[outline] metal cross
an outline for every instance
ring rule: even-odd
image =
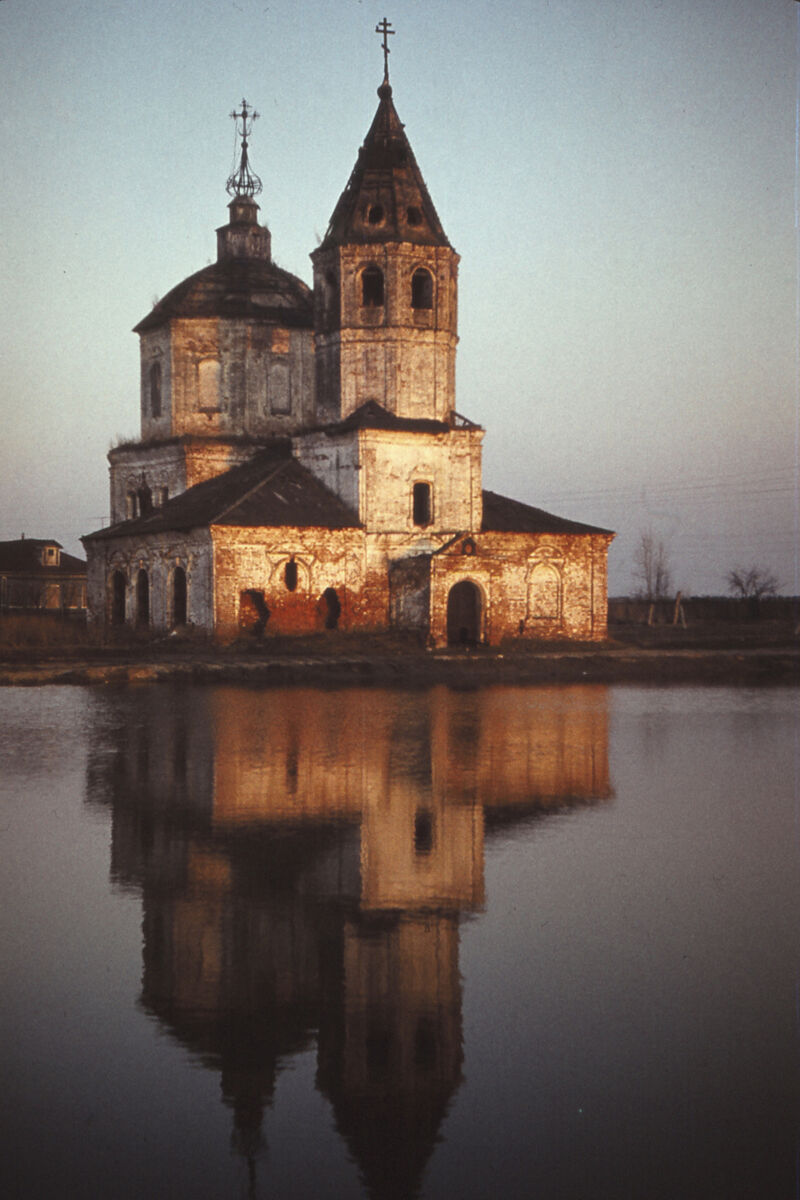
[[[262,191],[262,184],[260,178],[250,169],[248,155],[248,136],[252,130],[253,123],[260,115],[243,99],[241,103],[241,112],[233,111],[230,115],[236,122],[236,132],[240,132],[238,122],[242,122],[241,133],[242,140],[239,167],[229,178],[226,185],[226,189],[231,196],[248,196],[252,197]]]
[[[391,23],[384,17],[382,21],[375,27],[375,32],[383,34],[383,39],[382,43],[384,58],[384,80],[388,82],[388,56],[390,52],[388,45],[388,36],[392,36],[397,32],[390,28]]]
[[[247,137],[252,128],[252,122],[258,118],[259,114],[243,99],[241,103],[242,107],[242,112],[234,111],[230,114],[231,118],[237,121],[242,120],[242,138],[244,147],[246,148],[247,142]]]

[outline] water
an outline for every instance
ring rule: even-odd
[[[1,987],[0,1193],[5,1197],[331,1197],[586,1200],[788,1200],[798,1193],[798,691],[573,687],[420,691],[150,687],[0,689],[0,947]]]

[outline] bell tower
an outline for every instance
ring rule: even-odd
[[[455,359],[457,340],[457,255],[447,239],[394,106],[388,76],[388,35],[393,33],[385,19],[375,30],[383,34],[384,76],[378,91],[379,105],[348,182],[335,207],[322,243],[313,254],[318,418],[331,422],[343,419],[371,400],[399,418],[448,420],[455,407]]]

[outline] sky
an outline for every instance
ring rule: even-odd
[[[215,228],[227,221],[225,182],[235,162],[233,109],[244,97],[261,113],[250,142],[251,165],[262,179],[261,216],[271,229],[274,260],[311,283],[310,253],[319,242],[374,114],[384,61],[375,24],[386,15],[396,31],[389,44],[394,101],[449,239],[460,254],[457,411],[484,426],[484,487],[617,533],[609,558],[611,595],[632,592],[635,551],[645,532],[664,542],[675,586],[688,594],[722,594],[733,567],[760,565],[776,574],[786,594],[800,591],[798,453],[798,62],[800,3],[784,0],[397,0],[388,9],[357,0],[71,0],[0,0],[3,101],[0,116],[0,305],[3,313],[0,469],[0,538],[53,537],[82,557],[79,537],[108,521],[107,451],[119,437],[139,434],[138,340],[130,330],[168,290],[215,258]]]

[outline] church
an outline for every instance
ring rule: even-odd
[[[140,339],[141,437],[110,450],[110,526],[82,538],[88,558],[88,603],[93,622],[166,631],[186,626],[223,638],[322,631],[411,631],[432,646],[498,644],[507,638],[601,640],[607,633],[607,552],[613,533],[560,517],[483,489],[481,455],[484,429],[456,411],[455,378],[459,257],[447,238],[394,105],[384,36],[384,74],[377,111],[319,246],[312,253],[313,289],[272,262],[270,231],[259,220],[260,181],[250,167],[247,144],[255,115],[246,103],[234,115],[242,140],[237,169],[228,181],[229,221],[217,230],[217,261],[176,285],[134,329]]]

